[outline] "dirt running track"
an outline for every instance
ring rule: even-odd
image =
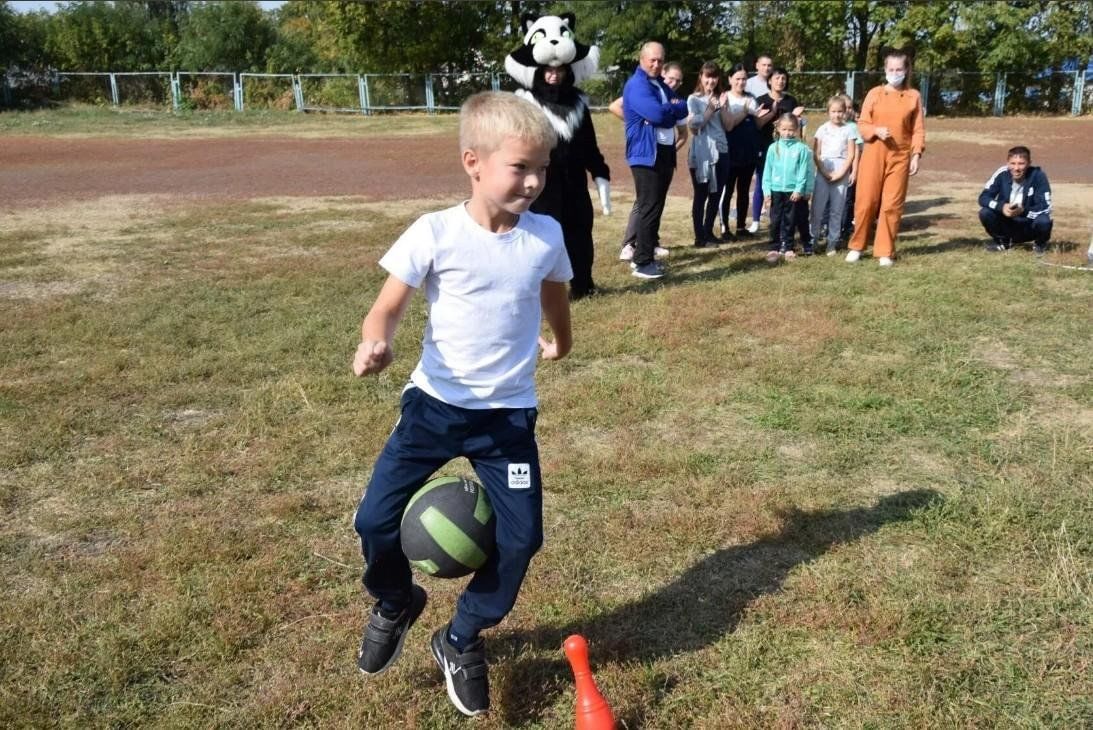
[[[170,195],[185,199],[245,199],[270,196],[360,196],[374,200],[457,196],[469,190],[456,154],[456,140],[450,135],[308,139],[262,136],[201,139],[62,138],[9,135],[0,137],[0,212],[70,200],[87,200],[106,195]],[[1035,164],[1045,167],[1053,185],[1093,182],[1093,118],[927,119],[927,151],[920,180],[933,183],[983,181],[1005,160],[1005,150],[1016,143],[1032,147]],[[614,190],[632,191],[632,179],[624,161],[621,131],[615,122],[597,116],[601,146],[614,173]],[[681,161],[671,193],[690,197],[690,182]]]

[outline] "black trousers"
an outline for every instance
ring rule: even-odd
[[[794,242],[794,229],[800,232],[803,246],[807,247],[811,245],[811,239],[808,229],[809,224],[808,201],[803,197],[795,202],[790,199],[791,192],[768,191],[771,199],[770,218],[770,232],[771,238],[769,246],[770,250],[792,249]]]
[[[721,209],[720,218],[723,230],[728,230],[728,214],[734,191],[736,195],[736,226],[738,231],[747,227],[746,221],[749,208],[750,198],[749,190],[756,170],[757,164],[743,165],[730,164],[729,173],[724,189],[724,194],[721,201]]]
[[[709,189],[709,182],[699,182],[694,168],[690,168],[690,172],[694,195],[692,205],[692,218],[695,240],[699,242],[712,237],[713,225],[717,216],[721,191],[720,186],[724,185],[729,172],[728,154],[724,153],[715,164],[716,177],[719,189],[711,193]]]
[[[1001,238],[1008,239],[1014,243],[1033,241],[1040,246],[1046,245],[1051,235],[1053,223],[1047,215],[1041,215],[1034,219],[1022,217],[1012,218],[1007,217],[998,211],[985,207],[980,209],[979,214],[980,220],[988,234],[993,238]]]
[[[659,228],[667,194],[673,177],[676,164],[676,151],[674,146],[657,144],[654,166],[631,166],[635,186],[639,217],[636,248],[633,261],[639,267],[653,262],[655,248],[659,239]]]

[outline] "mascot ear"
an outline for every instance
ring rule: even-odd
[[[566,24],[571,31],[575,31],[575,23],[576,21],[574,13],[568,12],[562,14],[559,16]]]
[[[539,15],[531,13],[526,13],[521,16],[521,25],[522,23],[524,33],[528,32],[535,23],[539,19]]]

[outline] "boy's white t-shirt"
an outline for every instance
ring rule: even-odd
[[[541,287],[543,280],[564,283],[573,276],[559,223],[554,218],[529,212],[521,214],[515,228],[497,235],[476,224],[462,204],[419,217],[399,238],[378,264],[408,286],[423,289],[428,312],[421,357],[409,379],[421,390],[446,403],[468,409],[507,408],[529,408],[537,405],[534,376],[541,323]]]
[[[815,138],[820,140],[819,155],[821,159],[836,159],[845,160],[848,156],[848,143],[856,141],[856,130],[848,124],[836,125],[826,121],[816,130]]]

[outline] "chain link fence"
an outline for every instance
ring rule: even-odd
[[[221,72],[143,72],[107,73],[44,72],[9,69],[0,76],[0,109],[29,109],[71,104],[181,110],[226,110],[265,109],[373,114],[389,112],[418,111],[430,113],[455,111],[470,94],[489,89],[513,91],[518,85],[506,74],[487,72],[452,74],[272,74]],[[983,73],[946,70],[915,73],[914,83],[922,93],[928,115],[997,116],[1021,114],[1078,115],[1093,112],[1093,80],[1084,71]],[[823,110],[830,95],[845,91],[859,103],[870,88],[884,82],[883,73],[870,71],[791,71],[789,91],[809,110]],[[594,109],[602,109],[619,96],[631,70],[615,69],[597,74],[581,84]]]

